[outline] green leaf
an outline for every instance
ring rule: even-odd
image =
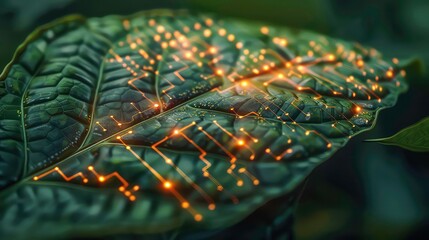
[[[384,138],[376,139],[370,139],[365,141],[372,142],[376,142],[387,145],[391,145],[398,146],[411,151],[421,152],[425,152],[429,151],[429,117],[427,117],[417,123],[403,129],[397,133],[392,136]]]
[[[292,30],[284,27],[267,27],[257,22],[245,22],[208,15],[191,15],[182,11],[155,10],[126,17],[114,16],[87,19],[75,16],[67,17],[36,30],[18,49],[13,59],[1,75],[0,98],[0,237],[13,239],[111,236],[131,233],[154,236],[170,232],[193,233],[209,229],[217,231],[239,222],[269,200],[291,193],[315,167],[327,159],[353,136],[372,127],[379,110],[394,105],[399,94],[406,90],[405,73],[397,65],[384,61],[376,50],[309,32]]]

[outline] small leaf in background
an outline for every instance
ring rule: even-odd
[[[368,142],[376,142],[387,145],[392,145],[397,146],[413,151],[421,152],[425,152],[429,151],[429,116],[419,122],[404,129],[400,131],[394,135],[390,137],[377,139],[373,139],[365,140]]]

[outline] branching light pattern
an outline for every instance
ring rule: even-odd
[[[106,194],[126,207],[142,209],[155,201],[159,205],[168,206],[169,212],[163,215],[176,226],[185,222],[211,225],[215,227],[236,222],[267,201],[292,190],[321,162],[328,158],[354,135],[373,126],[377,110],[394,105],[399,93],[406,89],[405,71],[400,68],[398,59],[384,61],[376,50],[312,33],[218,18],[214,16],[192,15],[181,12],[156,11],[128,17],[109,17],[85,20],[64,20],[40,31],[37,38],[28,43],[27,50],[37,49],[36,64],[30,65],[26,54],[12,62],[4,84],[19,84],[16,91],[10,87],[7,93],[0,92],[2,104],[9,95],[20,96],[4,108],[12,110],[15,103],[19,111],[19,118],[9,116],[5,110],[1,110],[2,122],[12,121],[23,122],[22,129],[0,128],[2,132],[13,131],[19,132],[23,163],[13,167],[17,175],[5,181],[5,185],[27,186],[32,189],[47,188],[54,192],[72,186],[89,189],[81,194],[95,201]],[[129,214],[124,207],[113,221]],[[88,202],[81,202],[81,208],[89,208]],[[159,229],[169,229],[164,222]],[[110,203],[105,202],[106,212]]]

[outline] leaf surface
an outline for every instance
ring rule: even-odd
[[[394,105],[398,95],[406,89],[405,74],[396,63],[385,62],[376,50],[309,32],[292,30],[284,27],[269,27],[257,22],[245,22],[208,15],[193,15],[180,11],[157,10],[126,17],[114,16],[86,19],[75,16],[67,17],[36,30],[19,49],[1,76],[0,95],[0,236],[22,238],[31,232],[32,238],[85,237],[127,233],[156,234],[175,230],[198,229],[221,229],[238,222],[269,200],[291,192],[319,164],[327,159],[357,133],[371,128],[380,109]]]

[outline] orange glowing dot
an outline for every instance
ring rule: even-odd
[[[282,157],[278,156],[275,158],[277,161],[281,160],[281,158]]]
[[[236,184],[238,184],[236,185],[240,187],[243,186],[243,181],[242,180],[238,180]]]
[[[220,76],[223,75],[223,70],[219,69],[217,71],[216,69],[216,74]]]
[[[235,40],[235,36],[233,34],[229,34],[227,38],[229,42],[230,41],[231,42]]]
[[[92,171],[94,169],[93,166],[88,166],[88,170]]]
[[[208,205],[208,209],[211,210],[215,210],[216,206],[214,203],[212,203]]]
[[[88,179],[84,178],[83,181],[84,183],[88,183]]]
[[[125,189],[125,187],[123,186],[121,186],[117,189],[121,192],[123,192]]]
[[[178,130],[174,130],[174,134],[176,135],[180,133],[179,132]]]
[[[59,167],[57,167],[53,168],[57,171],[59,170]]]
[[[210,53],[213,54],[217,53],[217,49],[214,47],[210,47],[209,50]]]
[[[105,180],[106,179],[102,176],[101,176],[97,179],[101,182],[104,182]]]
[[[326,57],[328,61],[334,61],[336,59],[335,56],[336,55],[330,54],[328,55],[326,56],[328,57]]]
[[[136,185],[133,187],[133,191],[137,191],[141,188],[137,185]]]
[[[260,31],[262,32],[260,33],[267,35],[269,32],[269,28],[265,26],[263,26],[264,27],[261,27]]]
[[[271,151],[268,147],[265,151],[266,153],[270,153]]]
[[[304,66],[300,65],[298,67],[297,65],[297,70],[301,72],[302,73],[303,73],[305,69]]]
[[[242,146],[246,143],[242,140],[238,140],[237,144],[240,146]]]
[[[33,176],[33,180],[36,181],[39,179],[36,175],[34,178]]]
[[[365,63],[364,62],[362,59],[358,59],[360,60],[357,60],[356,65],[359,67],[363,67]]]
[[[157,108],[159,107],[159,104],[154,104],[154,107]]]
[[[237,42],[236,44],[236,48],[239,49],[241,49],[243,47],[243,43],[241,42]]]
[[[356,112],[361,112],[362,108],[359,106],[358,105],[355,109]]]
[[[126,149],[129,150],[132,148],[130,146],[126,146]]]
[[[219,29],[218,34],[221,36],[225,36],[226,34],[226,30],[224,28],[220,28],[222,29]]]
[[[171,182],[167,181],[165,182],[164,182],[163,186],[165,187],[163,188],[170,189],[172,186]]]
[[[195,221],[201,221],[203,218],[201,214],[196,214],[194,217]]]
[[[190,204],[189,203],[185,201],[186,202],[182,202],[181,206],[183,206],[181,207],[185,209],[189,208]]]
[[[305,134],[306,135],[308,136],[310,133],[310,131],[306,131]]]
[[[331,148],[332,146],[331,142],[330,144],[329,142],[327,145],[327,148]]]
[[[253,184],[255,185],[259,185],[259,183],[260,183],[258,179],[254,179],[256,180],[253,180]]]
[[[241,86],[245,87],[248,86],[248,82],[246,81],[242,81],[241,84]]]
[[[211,35],[211,30],[209,29],[205,29],[203,33],[205,37],[210,37]]]
[[[219,191],[223,191],[223,187],[221,186],[217,186],[217,190]]]
[[[135,201],[136,199],[137,198],[133,195],[132,195],[129,197],[130,201]]]
[[[394,77],[394,72],[392,70],[388,70],[386,73],[386,75],[389,79],[390,78]]]
[[[192,53],[190,52],[186,52],[185,55],[185,57],[189,59],[190,58],[192,57]]]
[[[161,33],[165,31],[165,30],[164,26],[161,25],[157,27],[157,32]]]

